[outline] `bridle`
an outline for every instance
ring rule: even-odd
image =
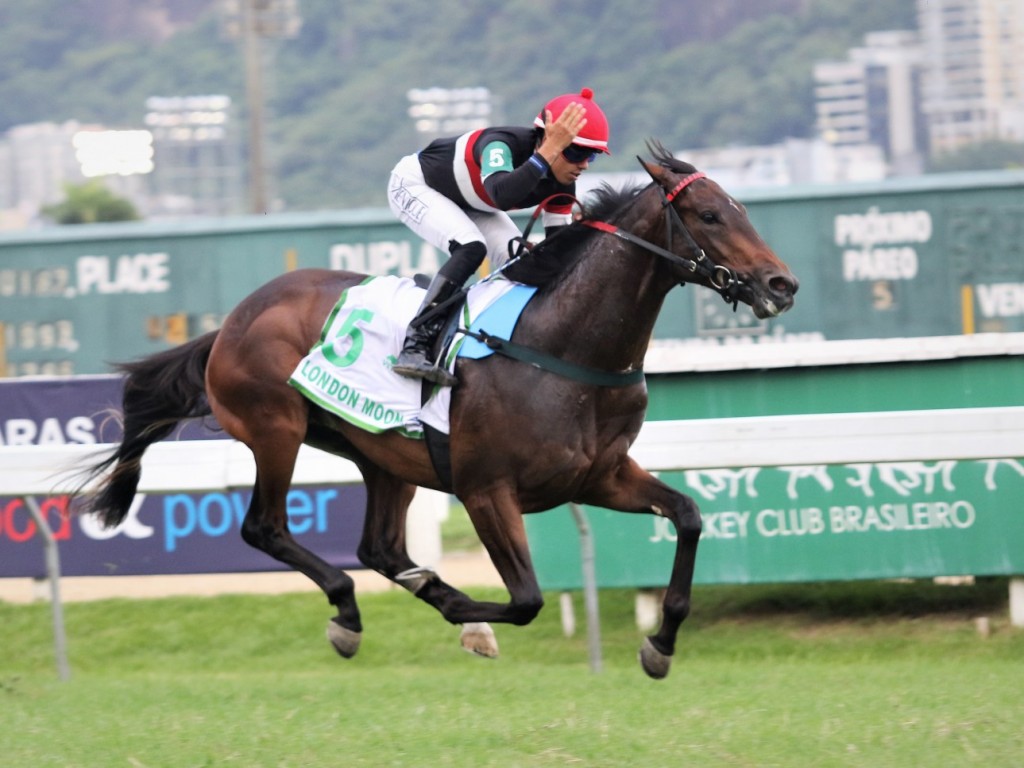
[[[623,239],[673,263],[707,280],[710,287],[721,295],[726,302],[732,304],[735,312],[741,295],[750,290],[748,285],[742,281],[734,270],[712,262],[693,238],[672,202],[694,182],[706,178],[706,174],[698,171],[682,178],[674,188],[667,193],[655,179],[655,183],[662,195],[662,207],[665,212],[666,244],[669,248],[662,248],[616,226],[604,222],[588,221],[581,222],[587,226]],[[695,258],[689,259],[668,250],[673,242],[673,227],[678,227]]]
[[[656,245],[616,226],[602,221],[586,220],[579,222],[585,226],[618,237],[660,257],[706,280],[710,288],[720,294],[736,310],[741,297],[753,295],[750,286],[740,278],[734,270],[712,262],[690,233],[673,203],[674,199],[684,192],[693,183],[706,177],[705,173],[697,171],[682,178],[672,190],[667,192],[652,175],[653,183],[659,190],[662,196],[662,207],[665,212],[666,248]],[[491,275],[495,277],[523,257],[531,248],[529,236],[533,226],[547,203],[556,198],[570,198],[576,204],[580,203],[569,194],[556,193],[543,201],[537,206],[526,227],[522,236],[513,238],[509,242],[509,260]],[[685,258],[671,251],[674,227],[678,227],[690,251],[696,255],[693,259]],[[640,157],[640,164],[647,168]],[[686,280],[680,280],[680,284],[686,284]]]

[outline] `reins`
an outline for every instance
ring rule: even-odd
[[[531,251],[534,245],[529,242],[529,237],[535,224],[540,217],[548,203],[557,198],[565,198],[582,209],[582,203],[575,197],[567,193],[556,193],[546,198],[536,206],[521,236],[511,238],[508,244],[509,256],[509,261],[496,270],[495,274],[499,273]],[[560,228],[559,232],[547,237],[549,241],[565,230]]]
[[[642,368],[619,372],[602,370],[569,362],[541,351],[535,348],[526,346],[489,334],[482,329],[478,333],[467,329],[459,329],[460,333],[473,338],[490,348],[493,352],[588,385],[604,387],[623,387],[641,383],[646,379]]]

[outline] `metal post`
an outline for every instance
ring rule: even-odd
[[[257,27],[257,17],[256,0],[244,0],[241,12],[246,81],[246,97],[248,113],[249,144],[248,149],[248,179],[250,206],[250,212],[256,214],[265,214],[267,210],[267,201],[264,150],[264,95],[261,44],[261,36]]]
[[[577,504],[571,502],[570,507],[580,535],[581,562],[584,600],[586,616],[590,665],[592,672],[598,673],[602,671],[602,656],[601,651],[597,585],[594,546],[590,528],[584,510]]]
[[[295,38],[301,28],[302,20],[298,12],[298,0],[221,0],[223,13],[222,30],[230,38],[241,37],[244,56],[246,96],[248,116],[248,168],[249,210],[255,214],[267,214],[269,202],[267,163],[265,151],[265,136],[266,118],[262,40],[272,38]]]
[[[68,681],[71,675],[67,655],[67,647],[62,604],[60,593],[60,580],[61,576],[58,546],[52,531],[42,513],[39,505],[33,496],[25,496],[23,499],[44,539],[48,580],[50,584],[51,605],[56,662],[59,676],[62,681]]]
[[[576,621],[572,593],[568,591],[564,591],[559,595],[561,622],[564,637],[570,637],[574,636],[576,629]]]

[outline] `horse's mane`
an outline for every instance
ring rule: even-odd
[[[584,223],[588,221],[599,221],[614,224],[622,214],[650,184],[636,184],[617,189],[606,183],[602,184],[588,195],[579,219],[538,244],[514,264],[505,269],[504,273],[509,279],[534,286],[549,287],[557,283],[560,277],[568,273],[584,254],[584,244],[599,233]],[[654,159],[659,165],[680,175],[688,175],[697,171],[694,166],[676,158],[657,141],[651,140],[646,143]]]

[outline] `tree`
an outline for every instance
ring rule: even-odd
[[[44,207],[42,213],[59,224],[64,225],[104,222],[133,221],[141,218],[133,203],[127,199],[114,194],[96,178],[81,184],[66,184],[64,188],[66,196],[65,200],[54,205]]]

